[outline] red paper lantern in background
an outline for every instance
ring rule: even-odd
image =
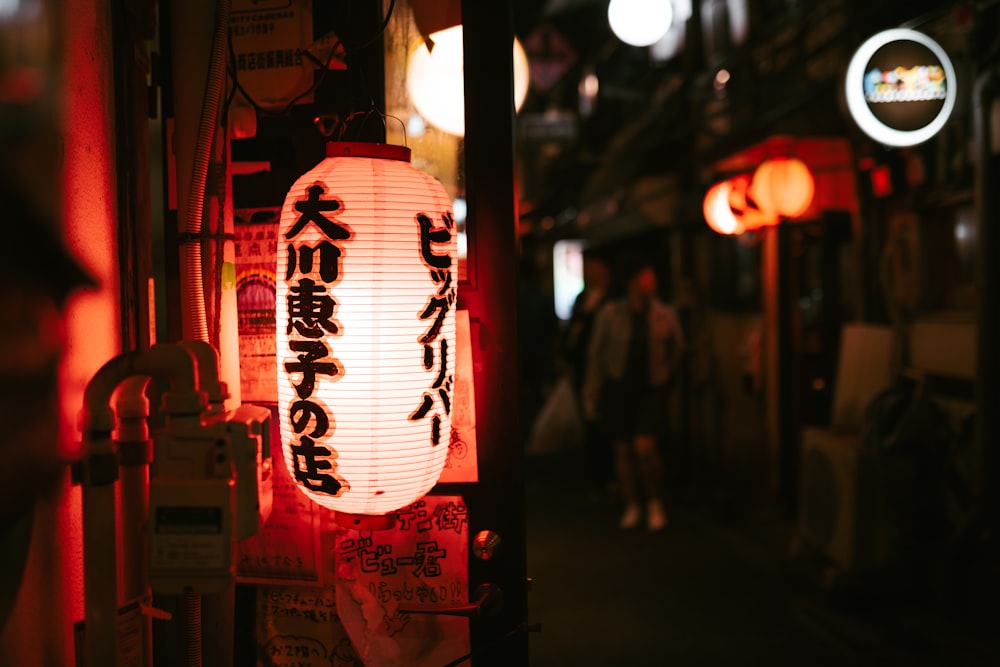
[[[450,199],[441,183],[410,165],[410,150],[404,147],[358,143],[330,143],[326,159],[297,180],[288,193],[281,211],[277,268],[277,358],[280,425],[284,455],[289,474],[303,493],[320,505],[344,514],[385,515],[418,500],[435,485],[443,468],[450,441],[452,388],[454,383],[457,239]]]
[[[812,203],[815,187],[813,176],[809,169],[802,161],[795,158],[778,157],[766,160],[760,164],[754,173],[750,190],[750,195],[764,215],[775,218],[782,217],[795,218],[804,214]]]
[[[750,192],[751,182],[751,176],[747,174],[741,174],[728,179],[731,184],[728,197],[729,206],[735,217],[745,231],[753,231],[762,227],[777,225],[778,220],[777,216],[763,212],[753,199]]]
[[[713,231],[725,235],[734,235],[742,233],[744,230],[742,225],[734,214],[729,202],[730,193],[733,185],[732,181],[726,180],[715,184],[708,190],[703,200],[703,212],[706,222]]]

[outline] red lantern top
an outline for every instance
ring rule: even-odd
[[[347,157],[370,158],[398,160],[406,162],[411,162],[411,150],[407,147],[397,145],[362,142],[337,142],[331,141],[326,144],[326,157]]]

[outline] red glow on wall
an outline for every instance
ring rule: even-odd
[[[879,165],[872,168],[870,175],[873,195],[877,197],[885,197],[891,195],[893,191],[891,176],[891,172],[888,166],[884,165]]]

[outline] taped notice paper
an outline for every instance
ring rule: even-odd
[[[328,588],[264,587],[257,590],[257,621],[258,667],[364,667],[342,625],[337,613],[335,592]]]
[[[478,468],[476,434],[474,382],[469,314],[465,309],[456,311],[456,364],[455,381],[452,410],[452,429],[448,455],[441,475],[438,483],[458,483],[478,481]]]
[[[122,667],[142,667],[145,663],[147,648],[147,642],[151,642],[150,622],[143,611],[148,608],[150,600],[149,596],[145,596],[132,601],[119,608],[117,621],[118,655],[118,664]]]
[[[257,105],[267,108],[282,108],[294,102],[313,102],[313,94],[305,94],[313,85],[313,74],[319,61],[331,69],[344,69],[343,48],[336,40],[313,41],[313,2],[309,0],[235,0],[232,4],[232,12],[229,31],[232,47],[237,81]]]
[[[468,528],[466,504],[461,496],[426,496],[415,503],[398,511],[395,528],[383,531],[363,531],[345,530],[339,534],[336,550],[336,597],[339,616],[364,664],[382,667],[439,667],[470,653],[469,622],[467,618],[430,614],[409,614],[399,610],[407,605],[450,606],[468,603]]]

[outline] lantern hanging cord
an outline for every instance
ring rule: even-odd
[[[408,141],[406,131],[406,126],[402,119],[396,116],[386,113],[382,115],[384,119],[391,118],[400,124],[403,136],[403,146],[408,148]]]
[[[358,45],[351,45],[350,49],[363,49],[369,47],[382,36],[386,29],[394,11],[395,4],[395,0],[390,0],[385,16],[378,31],[371,37],[369,39]],[[346,43],[344,48],[347,48]]]
[[[402,120],[395,116],[381,112],[373,104],[368,111],[358,111],[349,113],[343,120],[334,114],[320,114],[313,119],[314,126],[321,135],[328,139],[334,140],[334,134],[336,141],[350,141],[351,137],[347,136],[352,129],[352,122],[354,125],[354,131],[360,137],[370,117],[377,116],[381,121],[383,132],[387,130],[386,119],[391,118],[400,124],[403,135],[403,146],[407,145],[406,127]],[[361,123],[354,123],[360,117]]]

